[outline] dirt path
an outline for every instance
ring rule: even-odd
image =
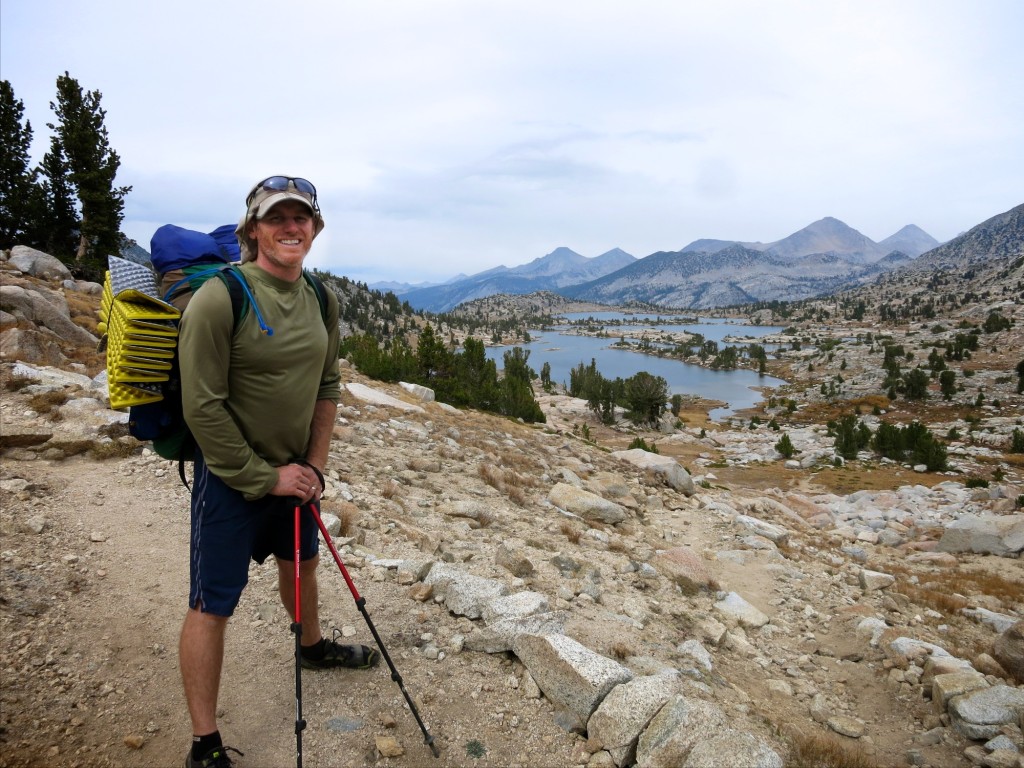
[[[186,492],[165,465],[133,459],[99,462],[78,458],[60,462],[5,462],[3,479],[22,478],[30,484],[18,493],[3,491],[2,531],[3,677],[0,766],[178,766],[191,739],[177,665],[177,642],[188,590],[188,512]],[[308,672],[303,675],[305,766],[358,766],[379,764],[374,737],[394,736],[407,753],[394,764],[455,766],[467,763],[465,744],[475,738],[489,746],[475,766],[537,765],[541,755],[567,765],[575,738],[557,727],[546,702],[506,694],[510,660],[479,654],[450,655],[442,663],[424,660],[415,647],[439,621],[440,607],[413,603],[393,581],[374,582],[366,569],[351,568],[352,576],[409,692],[444,754],[434,761],[385,664],[370,672]],[[293,636],[277,597],[276,570],[269,564],[251,569],[249,586],[229,628],[220,709],[221,729],[227,743],[245,751],[244,767],[293,765],[296,759]],[[321,564],[321,617],[366,643],[372,638],[327,550]],[[27,520],[45,520],[42,533],[29,533]]]

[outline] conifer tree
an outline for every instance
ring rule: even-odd
[[[75,202],[75,193],[70,181],[68,164],[59,140],[51,136],[51,145],[35,174],[35,182],[32,186],[27,216],[27,236],[28,244],[54,256],[67,263],[71,263],[75,254],[79,238],[79,219]]]
[[[792,443],[791,439],[787,433],[783,433],[782,437],[776,443],[774,447],[784,458],[789,459],[795,454],[796,450]]]
[[[32,244],[25,241],[28,208],[32,187],[32,175],[29,170],[29,152],[32,136],[31,124],[26,120],[23,125],[24,103],[15,98],[13,88],[8,80],[0,80],[0,248],[6,249],[18,244]]]
[[[101,106],[102,94],[97,90],[84,92],[78,82],[66,72],[57,78],[57,101],[50,104],[59,121],[48,125],[53,131],[67,161],[69,177],[78,197],[81,219],[78,244],[74,259],[75,268],[82,275],[96,277],[102,274],[107,255],[119,253],[122,245],[120,226],[123,219],[124,198],[131,186],[115,187],[114,183],[120,164],[120,157],[110,146],[105,122],[106,112]]]

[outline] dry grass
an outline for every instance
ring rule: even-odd
[[[631,656],[635,655],[634,649],[629,645],[623,642],[619,641],[613,644],[610,649],[610,653],[611,657],[621,661],[625,660]]]
[[[77,325],[84,328],[95,335],[97,334],[98,314],[100,303],[100,296],[85,294],[77,291],[65,290],[64,294],[71,320]]]
[[[869,756],[857,747],[848,746],[830,735],[816,733],[806,734],[794,729],[783,734],[791,747],[789,758],[786,763],[787,768],[879,768],[876,758]]]
[[[525,491],[519,487],[511,486],[507,488],[506,494],[510,501],[520,507],[525,507],[528,499]]]
[[[612,552],[623,553],[628,552],[628,547],[624,541],[619,537],[612,537],[607,546],[608,551]]]
[[[543,471],[538,463],[529,455],[521,452],[504,452],[500,457],[499,462],[503,467],[528,474],[539,474]]]
[[[125,458],[132,455],[139,450],[140,445],[137,441],[119,440],[113,440],[109,442],[96,443],[88,451],[90,457],[99,460],[114,458]]]
[[[29,400],[29,406],[35,411],[40,414],[50,414],[52,419],[58,415],[56,409],[65,404],[71,396],[66,390],[50,390],[32,396]]]
[[[462,460],[462,452],[456,448],[446,444],[442,444],[437,448],[436,453],[440,459],[455,459]]]
[[[400,487],[395,481],[389,481],[381,490],[381,496],[386,499],[391,500],[400,495]]]
[[[71,347],[62,350],[63,354],[72,362],[79,363],[85,366],[87,375],[91,377],[95,376],[106,367],[105,353],[98,352],[95,348],[89,347]]]
[[[337,515],[340,521],[340,536],[347,537],[352,535],[358,518],[358,510],[354,505],[344,504],[338,511]]]
[[[489,463],[483,463],[478,466],[478,474],[483,481],[488,485],[503,493],[505,492],[505,487],[504,472],[500,469]]]
[[[559,529],[562,534],[566,536],[570,543],[578,544],[582,535],[582,530],[576,525],[568,521],[564,521],[560,523]]]
[[[971,571],[961,568],[936,571],[928,574],[927,581],[917,584],[910,583],[910,569],[899,563],[889,563],[886,570],[899,577],[891,589],[905,595],[915,603],[929,607],[948,615],[959,615],[961,610],[971,604],[970,597],[979,594],[995,597],[1011,605],[1020,601],[1024,590],[1024,579],[1011,579],[998,574],[978,571]]]
[[[528,502],[526,488],[535,487],[537,483],[531,478],[526,477],[511,469],[502,469],[490,463],[481,463],[478,467],[478,474],[484,482],[509,498],[512,502],[521,507],[525,507]]]
[[[31,385],[40,383],[39,380],[29,376],[8,374],[5,373],[4,377],[0,377],[0,388],[12,392],[17,392]]]
[[[892,590],[905,595],[916,604],[929,607],[946,615],[954,615],[970,604],[968,600],[959,594],[949,594],[939,589],[921,586],[899,581],[893,586]]]

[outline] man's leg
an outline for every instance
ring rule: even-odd
[[[319,560],[319,554],[310,559],[300,562],[300,600],[302,633],[301,645],[308,646],[318,643],[322,637],[318,609],[318,586],[316,576],[316,571]],[[279,590],[282,603],[293,622],[295,617],[294,604],[294,562],[276,558],[279,574]]]
[[[180,665],[186,698],[192,723],[193,734],[200,736],[217,732],[216,712],[223,658],[225,631],[229,618],[201,612],[197,607],[187,612],[180,636],[179,651]]]

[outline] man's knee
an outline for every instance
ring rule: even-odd
[[[315,574],[319,561],[319,553],[313,555],[310,559],[300,561],[300,577],[304,577]],[[277,566],[282,577],[291,577],[294,573],[294,560],[287,560],[276,557]]]

